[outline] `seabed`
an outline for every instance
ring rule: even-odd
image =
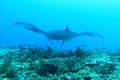
[[[0,49],[0,80],[120,80],[120,74],[119,76],[120,70],[120,50],[118,49],[114,51],[108,50],[104,48],[105,49],[97,49],[97,48],[86,50],[80,47],[76,48],[76,50],[53,50],[51,47],[47,46],[46,48],[42,48],[35,46],[20,45],[18,46],[1,46]]]

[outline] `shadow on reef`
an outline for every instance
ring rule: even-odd
[[[79,47],[74,51],[70,50],[71,51],[57,51],[57,52],[53,50],[48,46],[47,45],[47,49],[39,51],[38,51],[35,53],[34,54],[32,57],[33,61],[37,59],[39,61],[36,63],[30,63],[30,70],[35,70],[35,72],[42,76],[45,76],[49,74],[53,74],[57,73],[57,74],[61,73],[74,72],[72,73],[77,72],[83,68],[84,68],[84,64],[83,66],[81,63],[83,63],[81,61],[84,57],[89,56],[91,55],[86,54],[86,51],[85,51]],[[81,62],[80,65],[79,67],[75,67],[77,66],[76,62],[80,62]]]

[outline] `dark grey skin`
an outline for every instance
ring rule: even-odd
[[[62,46],[66,40],[67,41],[68,41],[73,38],[83,36],[99,37],[103,39],[104,39],[104,37],[97,33],[91,32],[85,32],[77,33],[70,30],[69,31],[68,25],[67,23],[66,29],[62,30],[55,30],[47,32],[48,31],[44,31],[29,23],[25,22],[17,22],[13,24],[19,26],[20,26],[34,32],[40,33],[47,37],[49,40],[62,40]]]

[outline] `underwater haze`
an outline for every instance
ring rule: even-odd
[[[90,48],[94,48],[96,47],[101,48],[105,47],[111,49],[118,49],[120,44],[120,0],[1,0],[0,3],[0,41],[1,45],[9,45],[30,44],[34,44],[42,47],[46,47],[46,45],[48,45],[55,49],[74,49],[79,46],[82,46],[89,49]],[[69,28],[71,31],[78,32],[87,32],[85,31],[95,32],[100,34],[105,38],[103,39],[96,37],[83,36],[74,38],[69,41],[65,41],[64,45],[61,44],[61,41],[57,41],[53,40],[49,41],[50,40],[41,34],[38,34],[20,27],[12,25],[16,22],[24,22],[24,21],[32,24],[45,31],[57,30],[62,29],[66,29],[66,27],[67,23]]]

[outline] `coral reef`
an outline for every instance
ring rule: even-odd
[[[14,78],[16,75],[16,71],[14,67],[11,62],[11,58],[10,54],[6,54],[5,58],[4,59],[3,63],[0,64],[0,74],[2,75],[0,75],[2,78],[6,77],[10,78]]]
[[[80,47],[76,48],[76,50],[55,50],[48,46],[46,48],[42,48],[34,45],[20,45],[18,46],[14,46],[0,47],[0,80],[95,80],[106,79],[119,80],[120,78],[119,72],[120,66],[120,51],[116,50],[117,51],[109,51],[102,49],[97,49],[85,50]]]

